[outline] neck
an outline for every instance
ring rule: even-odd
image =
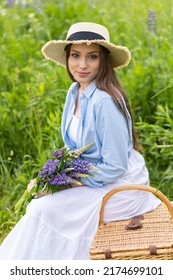
[[[85,89],[80,86],[78,92],[80,95]]]
[[[90,84],[79,84],[79,93],[82,93],[89,85]]]

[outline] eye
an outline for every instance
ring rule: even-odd
[[[99,56],[95,54],[91,54],[89,57],[90,60],[96,60],[98,57]]]
[[[76,59],[79,58],[79,54],[75,53],[71,53],[71,56]]]

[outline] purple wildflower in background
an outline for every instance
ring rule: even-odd
[[[7,0],[7,5],[10,6],[15,3],[15,0]]]
[[[150,32],[154,32],[156,34],[157,33],[156,30],[156,15],[154,11],[150,10],[149,9],[148,16],[148,29]]]

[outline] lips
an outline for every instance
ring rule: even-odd
[[[88,74],[89,76],[89,72],[77,72],[80,77],[86,77]]]

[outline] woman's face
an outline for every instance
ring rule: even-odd
[[[95,44],[94,43],[89,45],[85,44],[72,44],[70,51],[70,55],[68,59],[68,67],[70,72],[76,81],[80,83],[80,86],[83,91],[96,77],[99,69],[100,63],[100,46],[97,44]]]

